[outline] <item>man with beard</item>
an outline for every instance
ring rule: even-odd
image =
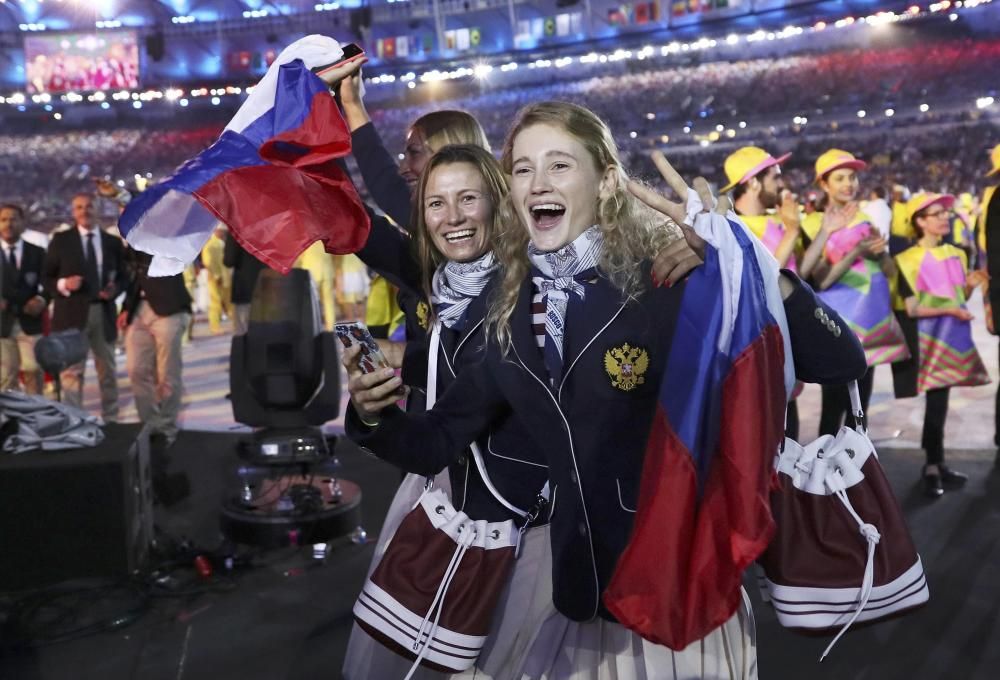
[[[791,192],[785,191],[780,173],[780,166],[791,154],[776,158],[760,147],[748,146],[739,149],[726,158],[724,168],[728,183],[720,192],[729,192],[735,210],[754,234],[776,258],[781,268],[797,272],[796,252],[800,245],[800,210]],[[793,439],[798,439],[799,421],[796,400],[790,399],[786,416],[786,435]]]

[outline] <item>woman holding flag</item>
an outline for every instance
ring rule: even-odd
[[[814,281],[822,299],[842,315],[865,348],[869,369],[859,382],[863,409],[867,412],[873,385],[874,366],[898,361],[909,357],[904,337],[892,309],[892,290],[896,277],[896,269],[884,238],[880,237],[868,216],[859,211],[856,199],[859,186],[857,172],[868,166],[847,151],[832,148],[820,156],[815,163],[816,182],[826,195],[825,211],[808,215],[803,223],[803,231],[812,241],[804,255],[800,272],[803,278]],[[850,409],[847,385],[824,385],[822,389],[822,409],[819,430],[820,435],[837,433]]]
[[[512,602],[497,616],[518,621],[517,644],[493,652],[496,678],[596,678],[602,672],[624,677],[755,677],[755,656],[750,619],[740,592],[741,571],[766,545],[772,527],[766,500],[772,460],[782,434],[786,386],[792,378],[784,368],[780,285],[792,317],[814,321],[815,298],[791,280],[779,285],[776,269],[738,224],[699,211],[701,203],[660,155],[656,160],[672,189],[689,200],[690,211],[627,179],[608,127],[589,110],[570,104],[546,101],[523,109],[505,145],[502,162],[512,181],[496,253],[503,270],[485,323],[489,341],[482,361],[464,367],[430,413],[406,415],[392,406],[399,379],[358,373],[355,354],[344,355],[350,376],[352,437],[375,454],[418,474],[434,474],[460,457],[462,450],[500,416],[511,411],[546,457],[551,485],[549,542],[539,547],[537,577],[552,580],[528,601]],[[665,218],[683,223],[693,215],[707,244],[704,263],[687,280],[662,286],[646,254],[661,248]],[[855,339],[826,334],[847,352],[824,378],[846,383],[864,368]],[[723,304],[722,289],[728,290],[736,308]]]

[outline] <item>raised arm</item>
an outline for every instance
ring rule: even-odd
[[[338,88],[345,119],[351,132],[352,142],[352,151],[372,200],[399,226],[408,230],[411,216],[410,188],[399,172],[398,165],[386,148],[365,107],[363,100],[360,66],[358,71],[340,81]]]

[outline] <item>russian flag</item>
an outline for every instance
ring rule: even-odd
[[[173,175],[137,196],[127,207],[119,222],[120,231],[135,249],[153,254],[150,276],[176,275],[198,256],[218,222],[223,222],[242,247],[272,268],[286,274],[300,253],[319,239],[330,253],[356,252],[366,242],[371,223],[352,183],[335,160],[350,153],[350,133],[326,84],[309,69],[337,62],[344,54],[336,40],[312,34],[285,48],[214,144],[176,169]]]
[[[777,264],[732,212],[728,218],[714,213],[702,213],[693,220],[696,231],[709,242],[704,265],[690,274],[645,454],[638,506],[632,535],[603,596],[606,607],[624,625],[649,640],[680,651],[729,620],[739,606],[742,571],[767,547],[774,529],[769,503],[774,458],[783,439],[786,399],[795,382],[783,305],[777,285]]]

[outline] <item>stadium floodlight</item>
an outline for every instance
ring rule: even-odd
[[[53,118],[58,121],[62,119],[62,114],[58,112],[57,112],[53,114]]]
[[[860,118],[865,118],[867,114],[865,110],[859,110],[857,113],[857,117]]]
[[[887,108],[884,113],[886,117],[892,117],[895,113],[894,109],[890,108]]]
[[[717,124],[716,129],[717,132],[721,132],[725,129],[724,125],[721,124]]]
[[[926,113],[929,109],[930,108],[928,104],[924,103],[922,103],[919,108],[920,112]]]
[[[407,83],[407,87],[410,89],[415,89],[416,87],[416,83],[412,81],[410,81]]]
[[[976,104],[977,109],[985,109],[994,104],[994,97],[990,96],[978,98],[977,97]]]
[[[740,121],[738,126],[740,129],[744,129],[748,126],[747,125],[746,121]]]

